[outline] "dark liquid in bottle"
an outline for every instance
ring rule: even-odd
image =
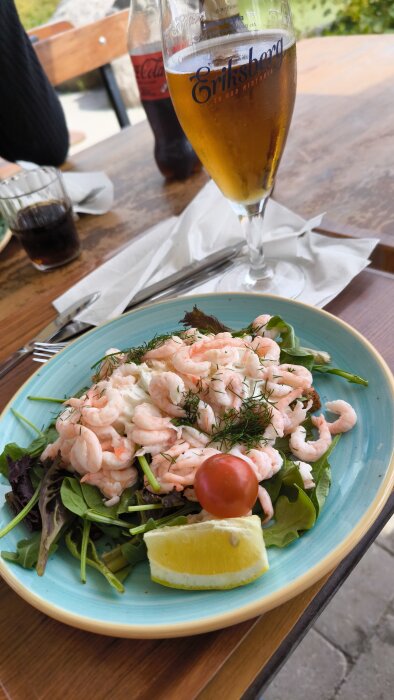
[[[12,228],[32,261],[40,269],[44,269],[59,266],[74,259],[80,251],[80,245],[71,207],[59,201],[53,201],[30,206],[20,211]]]
[[[166,178],[182,180],[187,178],[192,174],[201,170],[202,165],[185,135],[179,122],[170,98],[161,98],[156,100],[142,100],[142,104],[155,137],[154,156],[159,169]]]

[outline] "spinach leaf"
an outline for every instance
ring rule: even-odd
[[[295,485],[291,487],[292,493],[280,495],[275,505],[275,511],[274,515],[275,521],[273,525],[263,529],[264,541],[267,547],[276,546],[281,548],[286,546],[291,542],[299,537],[302,532],[309,529],[314,525],[316,518],[315,509],[310,499],[304,491],[299,486]]]
[[[277,329],[279,336],[280,334],[281,339],[278,343],[284,348],[290,348],[299,346],[299,342],[295,335],[294,328],[289,324],[283,320],[280,316],[276,315],[271,318],[266,325],[267,330]]]
[[[44,475],[41,485],[39,501],[39,506],[42,522],[42,529],[39,555],[36,569],[39,576],[44,574],[45,569],[51,547],[58,539],[68,524],[70,523],[74,516],[63,504],[60,493],[62,483],[65,477],[63,465],[60,459],[55,459]]]
[[[323,506],[329,491],[331,483],[331,470],[328,458],[340,439],[340,433],[333,438],[333,439],[327,451],[323,454],[321,458],[312,464],[312,474],[315,484],[315,488],[310,493],[310,497],[316,511],[316,517],[318,516],[320,511]]]
[[[56,441],[59,435],[53,423],[41,434],[37,436],[30,444],[26,450],[32,457],[39,457],[42,453],[48,444]]]
[[[327,353],[309,348],[302,347],[298,338],[295,334],[294,328],[279,316],[275,316],[270,319],[266,325],[267,330],[277,329],[280,339],[278,342],[281,348],[280,360],[281,364],[298,364],[303,366],[312,371],[315,363],[318,359],[321,363],[330,361]]]
[[[22,457],[27,454],[27,449],[19,446],[15,443],[8,443],[4,448],[0,456],[0,472],[7,480],[9,475],[8,458],[13,462],[18,460]]]
[[[80,487],[82,492],[82,495],[89,509],[93,510],[97,514],[103,515],[109,518],[116,518],[118,505],[107,507],[103,501],[103,496],[97,487],[84,483],[80,483]]]
[[[67,510],[84,519],[87,519],[98,524],[113,525],[120,527],[128,528],[131,523],[117,519],[117,505],[110,507],[106,507],[103,502],[103,498],[100,492],[97,488],[87,484],[81,484],[79,480],[74,477],[67,476],[63,480],[60,490],[61,501]]]
[[[291,347],[281,350],[280,359],[281,364],[288,364],[301,365],[305,367],[311,371],[313,367],[314,363],[314,356],[302,348]]]
[[[71,512],[80,517],[84,517],[87,510],[87,505],[83,495],[81,486],[79,480],[70,476],[66,476],[62,481],[60,489],[60,494],[63,505]]]
[[[20,565],[24,568],[33,569],[37,563],[40,544],[41,534],[40,532],[35,532],[30,539],[22,539],[17,544],[17,552],[12,552],[2,551],[1,555],[4,559]]]

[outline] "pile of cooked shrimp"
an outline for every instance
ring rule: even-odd
[[[253,468],[259,483],[258,496],[267,522],[273,515],[273,506],[263,483],[281,469],[283,459],[275,444],[277,439],[289,435],[289,445],[307,490],[314,487],[312,464],[326,452],[335,434],[350,430],[356,422],[356,413],[348,403],[342,400],[327,402],[326,409],[338,417],[330,423],[323,414],[310,416],[316,431],[316,439],[309,439],[303,423],[314,408],[315,397],[311,372],[301,365],[281,364],[277,328],[266,329],[271,316],[262,314],[251,324],[251,333],[236,338],[229,332],[204,334],[193,328],[171,337],[144,355],[140,363],[128,362],[127,355],[113,347],[108,351],[96,382],[79,398],[69,398],[56,423],[58,438],[44,450],[40,459],[55,458],[59,453],[67,469],[82,476],[81,481],[97,486],[109,505],[117,503],[124,489],[135,484],[139,477],[137,456],[146,455],[162,494],[180,490],[190,500],[197,500],[193,487],[197,471],[205,460],[222,451],[246,461]],[[265,423],[257,442],[251,446],[250,442],[227,445],[215,437],[231,415],[234,419],[251,397],[264,412]],[[149,481],[145,478],[145,488],[152,489]],[[191,398],[194,409],[190,412]]]

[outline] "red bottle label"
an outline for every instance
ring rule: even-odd
[[[133,65],[140,94],[141,100],[153,100],[169,98],[169,93],[164,69],[162,53],[161,51],[144,55],[132,55],[131,60]]]

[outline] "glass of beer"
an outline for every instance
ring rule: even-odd
[[[56,168],[44,166],[29,170],[23,170],[10,178],[0,181],[0,211],[9,227],[21,244],[36,269],[44,271],[63,265],[73,260],[79,255],[81,248],[75,224],[71,201],[65,189],[61,173]]]
[[[219,289],[223,291],[245,291],[268,292],[295,298],[304,287],[304,274],[297,265],[278,259],[265,259],[263,251],[263,217],[285,145],[293,110],[296,92],[296,54],[295,37],[288,0],[161,0],[161,9],[164,62],[170,94],[181,125],[201,161],[239,217],[248,247],[249,262],[236,265],[220,280]]]

